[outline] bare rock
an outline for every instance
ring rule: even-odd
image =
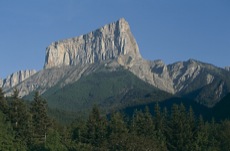
[[[2,80],[2,83],[0,80],[1,87],[5,90],[9,89],[13,87],[22,82],[36,73],[36,71],[34,70],[26,70],[22,71],[23,70],[16,72],[8,76],[7,77],[6,79]]]
[[[0,78],[0,88],[2,88],[3,83],[3,79]]]
[[[230,66],[226,66],[228,67],[225,67],[225,70],[230,71]]]
[[[116,22],[106,25],[103,27],[87,34],[77,37],[65,40],[55,42],[48,46],[46,50],[46,56],[44,68],[46,69],[54,67],[59,67],[63,66],[76,65],[92,64],[94,63],[112,59],[119,59],[120,64],[129,64],[133,62],[137,58],[141,58],[138,46],[130,30],[129,23],[128,25],[127,21],[123,18]]]

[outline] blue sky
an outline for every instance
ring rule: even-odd
[[[45,50],[48,45],[54,41],[77,36],[87,33],[108,23],[113,22],[123,17],[128,21],[138,44],[143,58],[151,60],[161,59],[168,64],[177,61],[183,61],[191,58],[206,62],[222,67],[230,65],[230,0],[112,0],[32,0],[22,0],[18,1],[6,0],[0,2],[0,51],[1,55],[0,64],[0,77],[4,78],[15,71],[27,69],[34,69],[38,70],[42,69],[45,58]]]

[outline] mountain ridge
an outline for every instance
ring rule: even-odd
[[[46,50],[44,69],[31,76],[17,84],[17,88],[19,89],[20,96],[25,96],[34,91],[38,91],[42,94],[59,83],[62,88],[77,81],[82,77],[94,72],[102,67],[107,69],[113,71],[121,67],[129,71],[142,80],[163,91],[173,94],[183,96],[194,99],[198,102],[212,108],[230,90],[230,82],[229,78],[230,74],[227,70],[217,67],[213,65],[192,59],[185,61],[176,62],[168,65],[161,60],[150,61],[146,60],[141,57],[137,43],[131,32],[128,22],[123,17],[117,21],[106,25],[96,30],[81,36],[55,42],[48,46]],[[12,90],[12,89],[4,90],[8,96]],[[212,93],[207,90],[211,87]]]

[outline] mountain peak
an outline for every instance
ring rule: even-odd
[[[129,23],[124,19],[126,18],[121,17],[123,18],[120,18],[117,22]]]
[[[130,29],[129,23],[123,18],[121,18],[117,21],[115,22],[119,25],[120,29],[124,29],[125,30]]]
[[[138,46],[131,32],[128,22],[123,18],[122,18],[117,21],[106,25],[96,30],[84,35],[77,37],[55,42],[48,46],[46,50],[46,56],[44,68],[48,68],[64,66],[75,65],[80,65],[91,64],[96,62],[100,62],[106,60],[117,59],[122,60],[122,63],[126,63],[127,58],[131,58],[131,60],[135,60],[135,58],[141,58]]]

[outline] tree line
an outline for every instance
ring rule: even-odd
[[[19,91],[15,90],[11,98],[7,100],[0,88],[0,150],[24,151],[85,151],[134,151],[207,151],[226,151],[230,150],[230,121],[226,120],[221,122],[215,122],[215,120],[207,121],[203,119],[202,115],[195,116],[192,108],[186,109],[183,104],[174,104],[170,109],[164,108],[157,104],[152,108],[145,107],[145,110],[138,110],[134,112],[132,116],[128,116],[120,112],[115,112],[108,115],[101,114],[100,108],[94,106],[86,119],[82,118],[77,118],[71,125],[64,126],[48,116],[47,111],[47,102],[40,96],[38,92],[35,93],[33,101],[28,104],[17,96]],[[154,109],[154,114],[149,113]]]

